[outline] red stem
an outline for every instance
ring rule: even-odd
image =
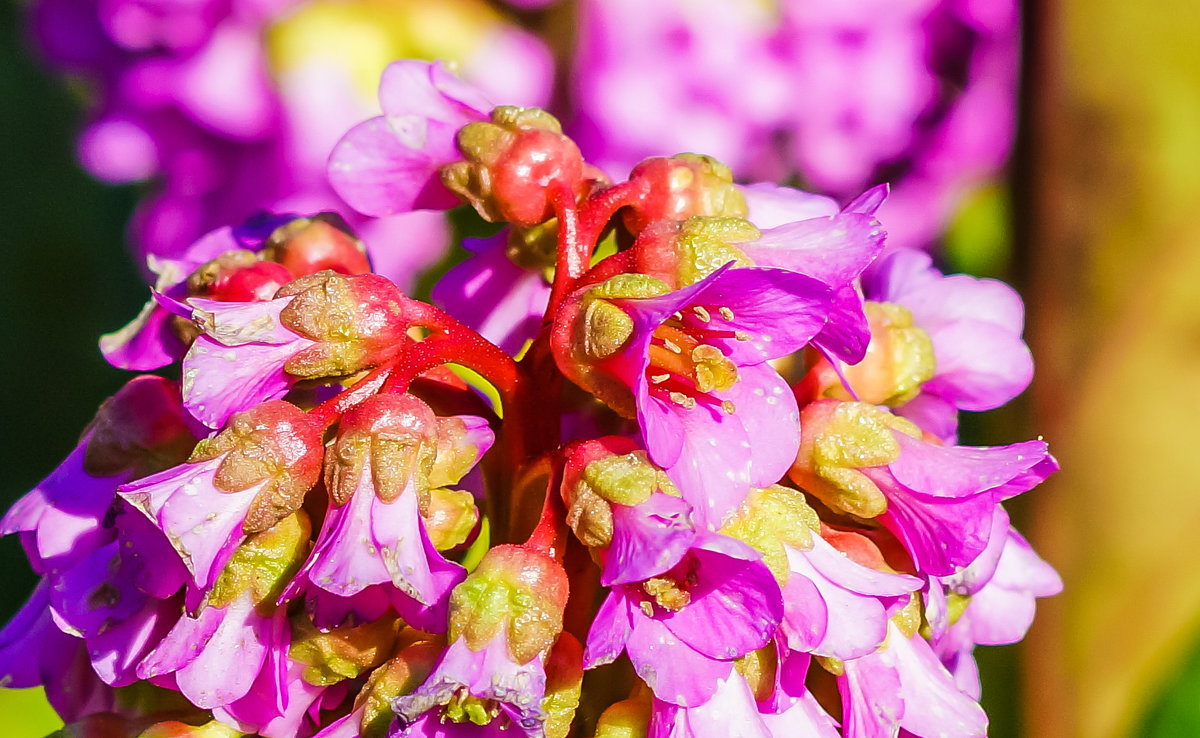
[[[353,407],[379,392],[395,369],[399,361],[397,357],[375,368],[361,380],[343,392],[309,411],[309,416],[321,422],[322,426],[327,428],[343,414]]]

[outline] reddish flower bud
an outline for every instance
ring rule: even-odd
[[[403,309],[405,299],[398,287],[384,277],[372,274],[343,276],[327,270],[297,279],[279,290],[276,297],[296,296],[280,314],[280,322],[295,333],[318,342],[290,358],[284,368],[291,375],[302,378],[316,378],[348,375],[385,361],[406,341],[409,324]]]
[[[627,209],[624,216],[625,226],[636,235],[652,223],[662,220],[685,220],[693,216],[720,216],[745,217],[748,212],[744,198],[733,183],[730,169],[711,157],[693,154],[681,154],[670,158],[651,158],[640,163],[631,172],[630,181],[641,180],[648,182],[650,187],[648,196],[635,207]]]
[[[582,194],[587,174],[580,151],[574,142],[562,134],[560,122],[541,109],[502,106],[493,110],[490,122],[471,123],[461,129],[458,135],[458,145],[466,160],[448,165],[443,169],[443,183],[473,205],[484,218],[492,222],[505,221],[521,227],[532,227],[554,216],[551,194],[555,185],[565,185],[577,195]]]
[[[371,266],[367,256],[365,246],[344,220],[337,213],[325,212],[311,217],[297,218],[276,229],[268,238],[264,252],[264,257],[285,267],[295,276],[303,276],[326,270],[349,275],[371,273]]]

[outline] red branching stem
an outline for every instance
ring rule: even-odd
[[[319,421],[323,427],[328,427],[350,409],[379,392],[395,369],[399,359],[397,358],[377,367],[350,388],[309,411],[309,416]]]
[[[572,189],[564,183],[556,183],[557,187],[551,191],[551,202],[554,208],[559,225],[555,277],[546,315],[551,315],[571,291],[574,282],[587,268],[593,244],[582,240],[579,231],[579,212]]]
[[[583,204],[579,220],[580,238],[594,245],[607,224],[621,207],[638,205],[649,193],[650,185],[647,180],[637,179],[617,184],[592,196]]]
[[[561,470],[552,475],[546,491],[542,512],[537,524],[524,545],[544,553],[562,563],[567,541],[566,526],[566,512],[558,489],[560,484]]]

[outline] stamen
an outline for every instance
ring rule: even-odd
[[[736,330],[734,334],[737,341],[742,342],[747,342],[751,340],[750,335],[744,331],[740,330]]]
[[[734,404],[731,400],[726,399],[721,402],[722,410],[726,413],[733,416],[736,412],[736,408]]]
[[[654,384],[660,384],[668,380],[671,375],[667,373],[662,373],[664,374],[652,375],[650,377],[650,381]]]
[[[676,354],[682,354],[681,348],[675,343],[669,339],[663,339],[663,344],[665,348],[672,352]]]
[[[711,316],[707,309],[698,305],[691,308],[694,313],[702,322],[707,323],[711,320]]]
[[[719,308],[718,312],[720,313],[721,317],[727,321],[731,321],[735,318],[733,311],[729,308],[724,306]]]
[[[674,403],[679,405],[687,409],[694,409],[696,405],[695,399],[677,391],[672,391],[669,395],[670,400]]]
[[[673,312],[673,317],[677,320],[681,321],[683,320],[683,316],[682,312],[678,311],[677,310],[674,314]]]

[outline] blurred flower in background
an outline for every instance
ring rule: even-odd
[[[1011,150],[1015,130],[1019,21],[1016,0],[863,0],[859,2],[699,0],[648,3],[637,0],[580,0],[578,46],[571,69],[569,127],[586,154],[617,177],[645,157],[666,152],[706,151],[730,166],[738,179],[786,181],[846,201],[879,182],[891,182],[892,194],[878,215],[888,226],[890,247],[931,247],[967,191],[999,173]]]
[[[376,90],[380,73],[390,60],[407,57],[447,59],[487,94],[527,105],[546,104],[553,78],[553,64],[543,43],[479,0],[452,0],[429,3],[416,0],[264,0],[198,0],[39,0],[30,10],[31,30],[48,62],[84,83],[91,117],[77,140],[80,162],[95,177],[113,183],[148,182],[147,189],[134,214],[130,236],[137,253],[175,257],[204,232],[242,220],[256,210],[311,212],[333,209],[348,217],[369,245],[376,269],[409,286],[416,273],[437,261],[447,245],[447,227],[439,214],[423,213],[379,219],[358,217],[337,198],[324,179],[324,165],[330,149],[349,126],[379,111]]]

